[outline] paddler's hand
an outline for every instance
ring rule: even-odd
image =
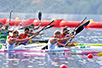
[[[73,38],[74,38],[74,34],[73,36],[70,37]]]
[[[73,29],[72,34],[73,35],[75,34],[73,33],[77,30]]]
[[[38,25],[41,26],[41,23]]]
[[[35,35],[39,35],[40,33],[41,32],[36,32]]]

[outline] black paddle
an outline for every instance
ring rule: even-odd
[[[41,25],[41,23],[42,13],[40,11],[38,14],[38,18],[40,22],[39,27],[38,25],[38,29]]]
[[[41,24],[42,13],[40,11],[38,14],[38,18]]]
[[[74,36],[75,36],[83,30],[85,26],[86,26],[91,22],[89,21],[86,22],[77,28],[75,32],[76,32]],[[73,38],[71,38],[69,42],[65,44],[66,46],[71,42]]]
[[[11,19],[13,11],[14,10],[11,10],[9,18],[9,26],[11,23]]]

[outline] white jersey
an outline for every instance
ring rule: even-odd
[[[16,43],[15,43],[12,45],[11,46],[8,42],[7,45],[7,50],[11,50],[14,49]]]
[[[48,50],[56,49],[54,48],[57,46],[57,42],[53,44],[50,43],[50,39],[48,42]]]

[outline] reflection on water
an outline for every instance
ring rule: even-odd
[[[88,59],[86,55],[54,55],[41,53],[35,54],[29,54],[29,53],[27,54],[19,53],[17,57],[12,57],[11,59],[8,55],[7,57],[7,54],[1,54],[0,59],[0,68],[22,68],[20,67],[25,68],[38,68],[36,67],[41,68],[60,68],[61,65],[64,64],[69,68],[100,68],[102,65],[102,57],[94,56],[94,58],[92,59]]]

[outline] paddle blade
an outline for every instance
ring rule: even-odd
[[[87,22],[81,25],[82,26],[84,27],[87,26],[90,22],[91,21],[87,21]]]
[[[42,13],[40,11],[38,14],[38,18],[41,22]]]
[[[86,17],[74,28],[76,29],[79,25],[83,23],[87,17]]]
[[[83,30],[85,26],[87,26],[90,22],[91,21],[87,21],[87,22],[83,24],[77,28],[76,33],[77,34]]]
[[[9,26],[11,22],[11,18],[12,16],[13,10],[10,11],[9,22]]]
[[[83,27],[79,27],[78,29],[77,27],[76,34],[77,34],[83,30],[85,28]]]

